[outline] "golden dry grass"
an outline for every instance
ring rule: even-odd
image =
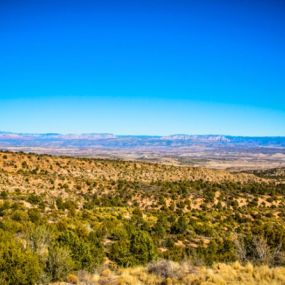
[[[220,263],[216,264],[212,267],[206,267],[202,266],[198,267],[193,267],[186,262],[180,264],[172,262],[168,262],[167,274],[163,276],[160,272],[161,268],[157,269],[157,272],[150,273],[148,267],[139,267],[124,269],[120,269],[115,272],[105,269],[100,273],[96,274],[81,273],[76,284],[81,285],[101,285],[105,284],[116,285],[160,285],[164,284],[169,285],[253,285],[285,285],[285,268],[281,267],[271,268],[267,266],[254,266],[250,263],[243,265],[237,262],[230,264],[224,264]],[[52,285],[69,284],[75,284],[73,283],[55,283]]]

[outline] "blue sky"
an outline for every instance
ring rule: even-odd
[[[110,132],[118,134],[171,134],[175,133],[251,135],[285,135],[285,4],[280,1],[234,1],[192,0],[108,1],[13,1],[1,0],[0,5],[0,130],[26,132]]]

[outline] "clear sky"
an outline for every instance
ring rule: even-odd
[[[123,0],[33,1],[0,0],[0,130],[22,132],[60,132],[64,133],[107,132],[118,134],[172,134],[177,133],[200,134],[264,135],[285,135],[285,0],[247,0],[207,0],[163,0],[127,1]]]

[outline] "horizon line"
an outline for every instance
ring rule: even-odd
[[[4,131],[0,131],[0,135],[3,134],[7,134],[24,135],[22,136],[29,135],[61,135],[65,136],[72,135],[108,135],[119,136],[140,137],[161,137],[182,136],[213,136],[234,137],[255,138],[285,138],[285,135],[243,135],[223,134],[207,133],[201,134],[179,133],[172,133],[164,135],[158,134],[153,135],[149,134],[121,134],[109,132],[85,132],[81,133],[77,132],[62,133],[54,132],[22,132]]]

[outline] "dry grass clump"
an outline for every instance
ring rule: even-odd
[[[95,274],[91,274],[84,272],[78,273],[78,285],[185,285],[270,285],[281,285],[285,284],[285,268],[281,267],[271,268],[267,266],[254,266],[250,263],[242,265],[238,262],[228,264],[218,263],[211,267],[199,266],[193,266],[188,262],[178,263],[164,260],[160,260],[145,267],[137,267],[125,269],[121,269],[114,271],[105,268],[102,272]],[[73,283],[56,283],[52,285],[67,284],[75,284]]]
[[[191,263],[187,262],[178,263],[176,262],[165,260],[159,260],[157,261],[152,263],[148,265],[147,269],[148,273],[154,274],[164,279],[178,279],[176,280],[182,279],[184,275],[190,274],[195,272],[195,270]]]
[[[197,273],[187,275],[181,280],[183,284],[208,285],[212,284],[221,285],[231,284],[232,285],[278,285],[285,284],[285,268],[270,268],[267,266],[254,266],[249,263],[245,265],[242,265],[238,262],[231,264],[225,264],[219,263],[215,265],[211,268],[202,267],[198,268]]]
[[[159,261],[151,263],[148,267],[148,272],[159,276],[163,278],[177,278],[179,273],[179,264],[175,262],[164,260],[159,260]]]

